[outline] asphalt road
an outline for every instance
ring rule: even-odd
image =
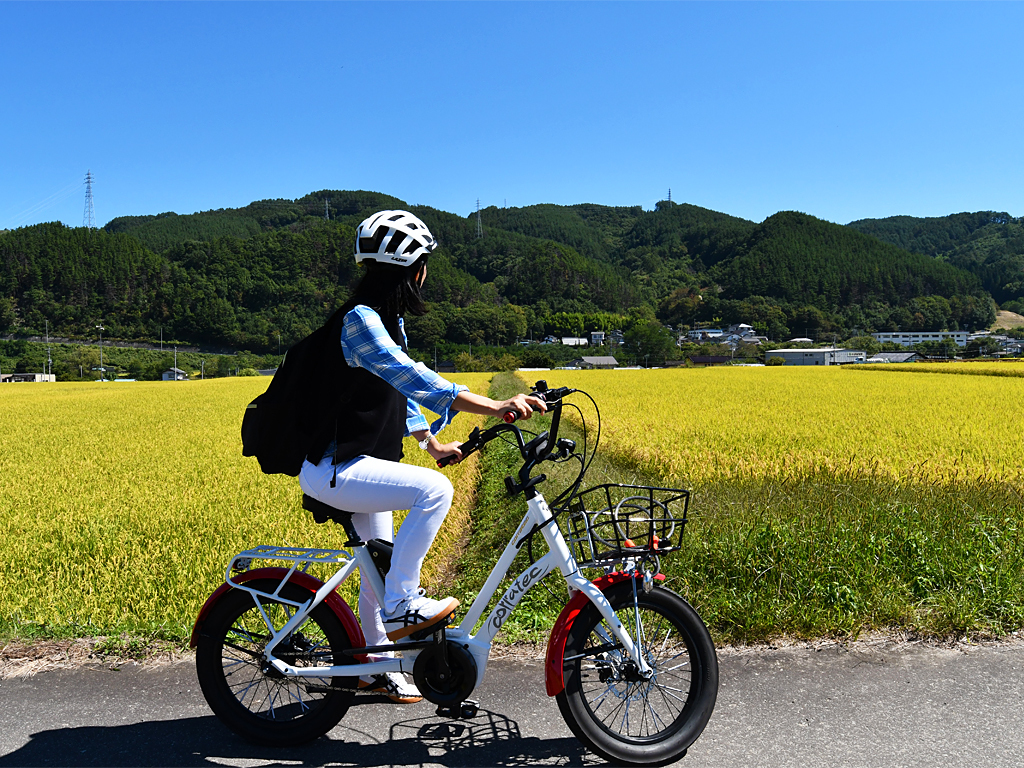
[[[231,734],[208,712],[190,663],[126,666],[117,671],[93,665],[0,681],[0,767],[10,766],[510,766],[600,764],[582,749],[562,722],[554,701],[545,697],[541,662],[493,661],[477,697],[482,705],[477,719],[456,722],[437,717],[429,703],[399,706],[375,696],[359,696],[343,722],[326,737],[302,748],[281,750],[253,747]],[[809,768],[813,766],[1024,766],[1024,643],[952,648],[883,644],[726,651],[720,653],[721,685],[717,706],[708,728],[679,764],[691,768]]]

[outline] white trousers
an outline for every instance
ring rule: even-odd
[[[336,487],[329,487],[335,471],[328,456],[317,465],[305,461],[298,477],[303,492],[327,504],[352,513],[354,526],[362,539],[380,538],[391,541],[393,526],[392,510],[408,509],[409,513],[395,536],[391,566],[385,581],[385,613],[393,613],[403,599],[418,591],[422,564],[452,503],[453,488],[448,478],[436,470],[363,456],[338,466]],[[388,644],[376,598],[363,575],[360,588],[359,605],[360,620],[368,645]]]

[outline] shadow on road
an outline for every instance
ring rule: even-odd
[[[214,716],[150,722],[121,726],[63,728],[38,732],[21,748],[0,758],[0,766],[52,767],[205,766],[318,766],[322,765],[385,766],[436,764],[447,767],[560,765],[579,766],[594,762],[575,739],[522,738],[517,723],[497,713],[481,710],[474,720],[441,720],[436,717],[417,718],[393,724],[388,742],[376,742],[368,735],[341,725],[325,737],[300,747],[284,749],[262,747],[249,744],[226,729]]]

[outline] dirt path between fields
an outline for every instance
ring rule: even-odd
[[[0,647],[0,679],[31,676],[46,671],[92,666],[116,669],[126,666],[142,666],[153,667],[179,662],[193,657],[194,653],[186,647],[166,642],[152,642],[144,645],[130,639],[101,637],[60,640],[8,641]],[[1024,647],[1024,629],[1002,638],[959,638],[953,639],[921,638],[908,635],[875,633],[863,635],[856,639],[825,638],[811,641],[783,639],[768,643],[738,646],[727,645],[717,648],[718,655],[731,657],[757,654],[782,649],[841,650],[854,652],[882,648],[892,651],[917,647],[929,647],[965,651],[980,647]],[[491,659],[529,662],[543,660],[546,648],[545,644],[494,645]]]

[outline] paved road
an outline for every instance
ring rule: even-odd
[[[0,681],[0,768],[7,766],[477,766],[588,765],[600,763],[583,751],[561,721],[555,702],[545,696],[540,662],[494,661],[479,694],[481,714],[473,721],[449,721],[436,717],[430,704],[398,706],[372,696],[360,696],[344,721],[329,736],[303,748],[283,751],[250,746],[225,730],[206,708],[190,663],[120,668],[86,667]],[[723,652],[720,657],[722,683],[717,706],[707,730],[680,764],[689,768],[810,768],[814,766],[1024,766],[1024,642],[1007,645],[947,649],[922,646],[866,645]]]

